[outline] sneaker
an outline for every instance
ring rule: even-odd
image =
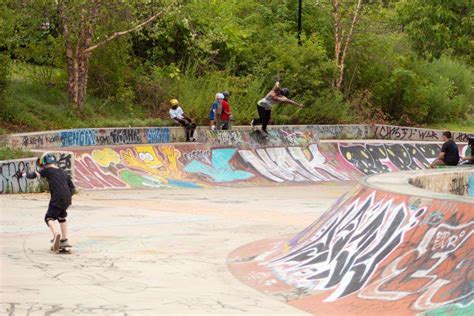
[[[62,248],[73,247],[69,244],[68,239],[64,239],[60,240],[60,248]]]
[[[52,248],[53,251],[58,251],[60,247],[60,242],[61,236],[60,234],[56,234],[54,237]]]

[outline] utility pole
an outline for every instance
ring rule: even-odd
[[[302,24],[302,0],[299,0],[298,7],[298,43],[300,47],[302,44],[301,40]]]

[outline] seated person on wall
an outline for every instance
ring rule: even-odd
[[[474,136],[468,138],[468,147],[469,147],[466,153],[466,155],[465,157],[461,157],[461,161],[465,162],[465,164],[474,164]]]
[[[195,141],[194,134],[196,128],[196,124],[192,121],[192,119],[185,115],[184,111],[182,109],[179,105],[179,101],[177,99],[174,99],[170,100],[171,109],[169,111],[171,119],[183,126],[185,128],[186,138],[186,142],[193,141]]]
[[[444,143],[442,146],[441,151],[436,160],[431,163],[430,168],[434,168],[438,166],[455,166],[458,164],[460,157],[458,148],[455,142],[451,139],[453,135],[448,131],[444,131],[442,136]]]

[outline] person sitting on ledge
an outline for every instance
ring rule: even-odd
[[[459,162],[460,159],[458,147],[455,142],[451,139],[453,135],[448,131],[444,131],[442,137],[444,142],[442,146],[441,151],[436,160],[431,163],[430,167],[435,168],[438,166],[456,166]]]
[[[462,157],[461,156],[461,161],[462,161],[466,164],[474,164],[474,136],[468,138],[468,147],[469,147],[466,152],[466,156]]]
[[[196,125],[191,118],[187,116],[179,105],[179,101],[177,99],[174,99],[170,100],[171,109],[169,111],[171,119],[183,126],[185,128],[186,138],[186,142],[195,141],[194,134],[196,127]]]

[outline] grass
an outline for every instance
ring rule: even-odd
[[[459,131],[469,133],[474,133],[474,115],[470,115],[467,120],[459,122],[452,122],[442,123],[432,124],[426,127],[429,128],[453,131]]]
[[[41,67],[18,63],[13,63],[11,78],[4,95],[3,104],[0,108],[0,133],[7,133],[75,128],[94,127],[147,126],[161,126],[170,125],[167,120],[149,117],[144,109],[133,107],[108,100],[104,100],[93,97],[88,98],[83,110],[79,114],[68,102],[65,86],[62,86],[64,77],[59,70],[53,71],[52,80],[61,83],[46,85],[33,74],[42,73],[36,69]]]
[[[0,145],[0,161],[5,160],[18,159],[28,157],[34,157],[33,153],[31,151],[19,149],[13,149],[12,147],[4,145]]]

